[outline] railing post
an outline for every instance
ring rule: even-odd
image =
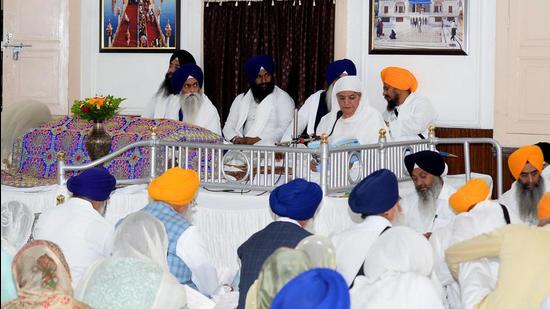
[[[464,141],[464,158],[465,170],[466,182],[470,180],[471,176],[471,171],[470,152],[470,148],[469,150],[470,143],[466,141],[465,143]]]
[[[436,137],[435,134],[436,127],[434,125],[430,125],[428,129],[428,137],[430,144],[429,146],[431,151],[436,151],[435,145],[434,141]]]
[[[385,128],[381,128],[379,131],[379,157],[380,169],[385,168],[387,162],[385,152],[386,154],[385,144],[387,140],[386,135],[387,133]],[[367,176],[366,174],[365,177]]]
[[[61,152],[58,152],[56,156],[57,160],[57,179],[58,185],[63,185],[65,182],[65,170],[64,172],[65,164],[65,153],[60,151]]]
[[[157,153],[157,146],[158,138],[156,132],[157,127],[156,126],[152,126],[151,128],[150,126],[151,134],[151,142],[150,161],[150,165],[151,169],[150,174],[150,178],[151,182],[155,177],[156,179],[156,169],[157,159],[156,161]]]
[[[292,139],[294,142],[294,139],[298,138],[298,108],[295,108],[294,111],[293,129],[292,135]],[[291,143],[292,146],[294,144],[295,148],[297,145],[296,143]]]
[[[498,198],[500,198],[503,192],[502,182],[503,178],[502,163],[502,149],[499,143],[495,141],[494,140],[494,145],[496,149],[497,163],[497,194]]]
[[[321,155],[320,170],[321,168],[320,175],[320,181],[322,190],[325,197],[328,193],[328,187],[327,183],[328,177],[328,166],[329,152],[328,135],[326,134],[322,134],[321,137],[320,143]]]

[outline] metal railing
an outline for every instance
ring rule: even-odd
[[[161,141],[153,131],[151,139],[130,144],[104,157],[80,166],[65,166],[64,154],[59,152],[57,167],[59,185],[65,184],[66,180],[65,174],[69,171],[81,171],[107,162],[136,147],[150,147],[150,165],[145,177],[137,179],[117,179],[117,185],[146,184],[172,166],[193,169],[198,173],[202,186],[209,188],[244,190],[271,191],[277,186],[297,178],[302,178],[319,183],[325,194],[349,191],[358,182],[369,174],[381,168],[391,169],[401,181],[409,178],[404,165],[404,158],[407,154],[429,149],[434,150],[436,145],[447,144],[462,144],[464,148],[465,180],[469,180],[471,172],[470,155],[470,144],[490,144],[496,149],[497,171],[496,187],[498,196],[502,195],[502,150],[498,142],[489,138],[438,138],[434,136],[435,128],[431,127],[429,137],[423,140],[392,142],[386,142],[386,132],[381,128],[378,144],[330,148],[327,136],[322,136],[320,148],[314,149],[291,147],[275,147],[222,144],[175,142]],[[319,172],[312,171],[312,161],[319,162]]]

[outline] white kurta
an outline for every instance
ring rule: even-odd
[[[192,282],[196,285],[199,292],[209,297],[213,295],[216,290],[221,284],[218,279],[217,271],[209,257],[207,246],[200,234],[199,229],[195,226],[190,226],[179,238],[176,245],[176,253],[185,263],[190,269],[192,273]]]
[[[389,123],[389,131],[390,135],[394,141],[411,140],[416,140],[421,138],[417,134],[423,134],[424,138],[428,138],[428,129],[430,125],[434,124],[437,118],[437,114],[431,103],[426,97],[417,95],[416,93],[411,93],[402,104],[396,107],[398,114],[396,117],[395,112],[388,112],[386,109],[383,114],[384,120]]]
[[[349,287],[350,286],[364,262],[370,247],[374,241],[378,238],[381,232],[387,227],[392,225],[388,220],[381,216],[369,216],[362,222],[355,225],[350,228],[332,236],[331,239],[335,247],[336,253],[336,258],[337,270],[344,278]]]
[[[253,116],[253,123],[246,123],[249,118],[250,105],[254,100],[251,90],[238,95],[232,103],[228,117],[223,129],[223,134],[226,140],[230,140],[237,136],[240,137],[258,137],[262,140],[257,145],[271,145],[280,142],[285,130],[291,122],[295,106],[293,100],[286,92],[275,86],[273,92],[261,101],[257,106],[256,112]]]
[[[160,119],[175,119],[168,116],[170,112],[174,107],[172,106],[173,102],[173,98],[177,96],[171,94],[165,95],[163,91],[155,94],[149,101],[142,114],[141,117],[145,118]],[[176,112],[176,116],[175,120],[179,120],[177,119],[178,114]],[[179,109],[179,103],[178,106]]]
[[[337,121],[332,134],[329,138],[329,143],[334,144],[345,139],[355,138],[363,145],[378,143],[379,135],[379,130],[382,128],[387,129],[383,119],[379,111],[373,108],[364,101],[362,101],[359,105],[354,114],[350,117],[345,119],[342,117]],[[317,129],[317,135],[320,135],[324,133],[329,134],[336,120],[337,109],[324,116],[321,119]]]
[[[462,264],[460,270],[459,283],[454,280],[445,260],[445,251],[451,246],[457,243],[497,229],[506,224],[501,206],[495,201],[483,201],[475,206],[471,211],[458,214],[450,224],[433,232],[429,240],[434,252],[434,271],[441,284],[445,287],[450,308],[471,308],[482,300],[496,285],[499,263],[495,260],[483,259]],[[510,212],[511,223],[519,223],[519,218]]]
[[[216,108],[208,97],[203,92],[202,95],[201,105],[194,121],[188,123],[205,128],[221,136],[221,126],[219,114]],[[165,98],[159,98],[157,102],[152,116],[146,118],[161,119],[166,119],[179,120],[179,113],[181,109],[180,96],[178,95],[171,95]]]
[[[519,204],[517,198],[517,190],[516,185],[517,181],[514,181],[510,189],[504,193],[499,199],[499,203],[500,203],[508,207],[509,212],[514,213],[523,223],[528,224],[535,224],[539,222],[527,222],[521,219],[520,214],[519,208]],[[545,188],[545,192],[550,192],[550,181],[543,177],[542,180],[544,183]]]
[[[406,223],[406,225],[420,233],[424,233],[431,232],[448,225],[455,216],[454,212],[451,208],[448,202],[449,197],[457,190],[444,182],[440,193],[436,201],[436,211],[433,218],[423,218],[419,210],[419,197],[416,190],[403,197],[400,203]]]
[[[79,198],[69,198],[64,204],[57,207],[48,209],[41,214],[36,224],[33,235],[35,239],[41,239],[51,241],[55,243],[61,248],[69,266],[71,273],[73,287],[77,286],[81,278],[89,267],[99,260],[110,256],[112,249],[112,244],[114,232],[114,227],[92,207],[91,203]]]

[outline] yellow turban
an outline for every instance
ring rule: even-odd
[[[383,82],[395,88],[402,90],[409,90],[412,92],[416,91],[418,83],[414,75],[409,71],[405,69],[398,67],[387,67],[382,70],[381,74],[381,78]]]
[[[193,200],[199,187],[199,179],[198,174],[194,171],[177,167],[169,169],[160,176],[154,179],[148,186],[148,192],[150,197],[155,200],[165,202],[172,205],[181,206],[188,204]]]
[[[509,156],[508,161],[508,165],[511,173],[513,177],[517,180],[519,177],[521,172],[525,166],[528,162],[536,168],[541,173],[544,161],[543,153],[539,146],[531,145],[528,146],[524,146],[515,151]]]
[[[538,206],[538,220],[541,221],[545,219],[550,219],[550,192],[546,192],[540,200]]]
[[[450,196],[449,201],[450,205],[456,213],[466,212],[473,206],[484,200],[488,197],[489,193],[489,186],[484,180],[480,179],[472,179]]]

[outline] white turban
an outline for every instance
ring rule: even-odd
[[[362,93],[363,88],[361,80],[356,76],[344,76],[337,80],[333,89],[333,93],[336,94],[343,91],[352,91]]]

